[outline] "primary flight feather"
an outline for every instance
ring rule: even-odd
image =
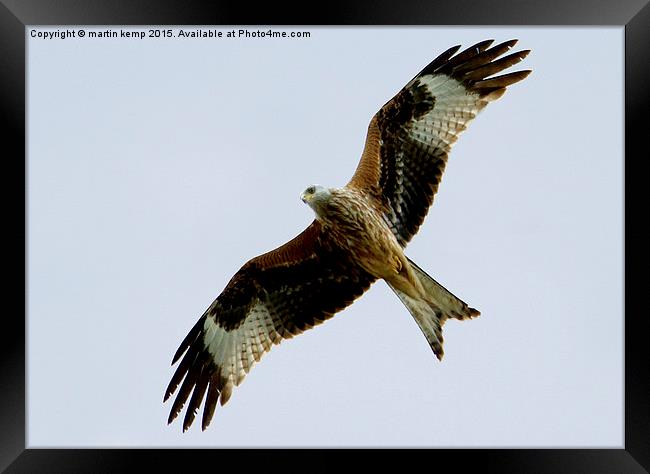
[[[321,323],[349,305],[379,279],[383,279],[411,313],[438,359],[443,357],[442,327],[446,320],[472,318],[480,314],[436,282],[404,254],[404,248],[420,227],[437,191],[452,145],[467,125],[488,103],[501,97],[508,86],[524,79],[531,71],[527,70],[494,76],[522,60],[530,51],[524,50],[503,56],[518,40],[512,40],[490,47],[494,40],[485,40],[459,53],[460,46],[451,47],[430,63],[377,112],[370,122],[363,154],[352,179],[344,188],[308,187],[300,198],[314,210],[316,218],[301,234],[280,247],[250,260],[238,271],[189,332],[174,355],[172,364],[180,362],[166,390],[165,401],[179,388],[167,422],[173,422],[189,398],[182,431],[191,425],[203,400],[202,430],[207,429],[218,403],[224,405],[252,367],[273,346]]]

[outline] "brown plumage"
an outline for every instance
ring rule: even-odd
[[[438,358],[443,356],[442,327],[446,320],[472,318],[481,314],[445,289],[405,256],[403,250],[421,225],[438,189],[451,147],[470,121],[490,102],[502,96],[508,86],[524,79],[531,71],[522,71],[491,77],[522,60],[530,51],[521,51],[501,57],[515,44],[516,39],[491,47],[493,40],[486,40],[458,53],[459,45],[447,50],[430,63],[394,97],[380,109],[370,122],[363,154],[351,181],[343,189],[310,186],[303,194],[303,200],[315,211],[316,219],[300,235],[278,248],[248,261],[234,276],[184,339],[174,356],[172,364],[180,361],[165,393],[165,401],[180,387],[170,411],[169,422],[173,421],[189,398],[182,430],[189,429],[204,398],[202,429],[210,423],[218,402],[225,404],[254,364],[273,346],[321,323],[349,305],[366,291],[376,279],[384,279],[411,313]]]

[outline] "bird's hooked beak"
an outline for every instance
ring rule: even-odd
[[[308,202],[309,197],[303,192],[302,194],[301,192],[300,199],[301,199],[303,203],[307,204]]]

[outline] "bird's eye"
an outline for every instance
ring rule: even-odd
[[[315,192],[315,188],[314,186],[310,186],[307,190],[307,193],[310,194],[314,194]]]

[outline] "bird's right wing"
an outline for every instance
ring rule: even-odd
[[[355,173],[348,185],[374,195],[391,229],[402,246],[406,245],[421,225],[433,201],[446,165],[448,154],[459,135],[486,105],[502,96],[508,86],[524,79],[531,71],[521,71],[490,77],[521,61],[530,51],[524,50],[497,59],[509,50],[518,40],[513,40],[488,48],[494,42],[487,39],[455,55],[461,46],[456,46],[444,52],[427,66],[374,115],[370,123],[363,155]]]
[[[184,355],[166,390],[165,401],[174,393],[179,384],[183,382],[171,408],[169,422],[174,420],[191,394],[183,425],[183,431],[189,428],[207,392],[202,421],[203,430],[210,423],[218,401],[223,405],[230,398],[233,387],[239,385],[251,368],[273,346],[321,323],[350,304],[368,289],[375,279],[330,244],[318,221],[314,221],[305,231],[279,248],[249,261],[235,274],[224,290],[211,305],[182,342],[173,359],[173,364]]]

